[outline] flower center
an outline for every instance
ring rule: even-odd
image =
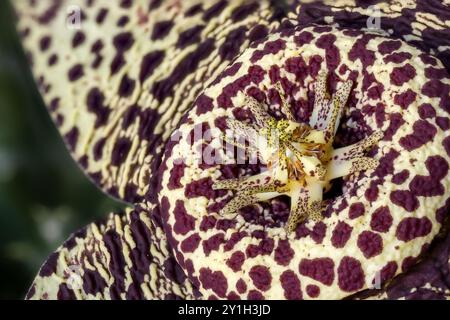
[[[381,132],[376,132],[364,139],[352,145],[337,149],[332,148],[334,139],[344,107],[350,94],[353,83],[349,81],[343,83],[330,100],[326,88],[326,75],[321,72],[315,84],[315,97],[314,110],[308,125],[297,122],[291,112],[280,84],[276,85],[282,101],[281,108],[287,119],[276,120],[267,113],[262,105],[252,98],[246,96],[246,105],[253,114],[256,120],[256,128],[233,119],[227,121],[228,126],[235,134],[243,136],[250,142],[250,146],[238,145],[257,153],[260,160],[267,165],[267,170],[257,175],[243,178],[217,181],[212,187],[216,189],[227,189],[236,191],[235,197],[221,210],[221,214],[234,214],[241,208],[262,201],[266,201],[281,195],[288,195],[291,199],[291,208],[289,218],[285,228],[289,233],[294,230],[299,222],[309,219],[318,220],[322,218],[323,192],[330,187],[331,180],[353,174],[360,171],[374,169],[378,164],[377,160],[363,156],[364,152],[378,142],[382,137]],[[254,131],[264,143],[255,145]]]

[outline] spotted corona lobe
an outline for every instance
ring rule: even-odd
[[[23,43],[29,57],[38,86],[51,115],[73,156],[92,180],[110,195],[130,203],[135,203],[153,197],[153,171],[159,166],[164,145],[176,125],[197,96],[206,86],[210,78],[216,77],[234,57],[251,43],[265,37],[272,27],[270,21],[272,14],[268,1],[219,0],[209,1],[192,0],[136,1],[108,0],[52,0],[30,1],[13,1],[18,15],[18,29],[23,38]]]
[[[160,170],[159,202],[163,212],[162,219],[178,262],[205,299],[341,299],[377,285],[383,287],[396,276],[410,269],[439,232],[444,221],[442,212],[450,193],[448,139],[448,111],[450,79],[441,61],[399,40],[394,53],[381,50],[393,40],[374,32],[324,26],[312,26],[272,34],[263,42],[247,50],[215,81],[200,95],[192,109],[174,134],[178,138],[167,146],[164,162]],[[342,162],[330,161],[329,170],[318,170],[307,173],[338,172],[330,187],[320,186],[323,193],[321,220],[305,219],[289,232],[284,228],[292,215],[293,198],[282,196],[255,199],[262,191],[283,193],[270,186],[253,185],[253,180],[268,181],[273,177],[268,159],[272,153],[270,146],[271,135],[264,128],[272,126],[283,130],[276,150],[288,155],[280,145],[301,137],[293,132],[300,127],[313,136],[308,142],[318,143],[324,128],[332,128],[332,153],[345,149],[350,161],[353,155],[373,160],[353,171]],[[256,151],[262,152],[256,163],[237,164],[237,153],[228,153],[222,142],[227,130],[242,132],[250,126],[268,140],[267,147],[245,153],[248,158]],[[299,167],[295,153],[273,168],[285,167],[286,181],[306,175],[303,162]],[[199,154],[214,154],[218,162],[199,161]],[[217,130],[223,134],[215,137],[206,134],[210,130]],[[192,139],[196,130],[205,133],[202,138]],[[299,212],[305,216],[312,212],[305,206]],[[341,120],[336,133],[333,126],[337,117]],[[325,119],[322,126],[313,125],[318,119]],[[407,58],[390,59],[392,54]],[[331,103],[338,97],[342,104]],[[315,161],[322,166],[327,162]],[[238,214],[228,215],[232,210]]]

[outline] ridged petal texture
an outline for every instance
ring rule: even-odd
[[[138,202],[146,196],[152,197],[152,172],[159,166],[162,149],[173,130],[199,93],[251,42],[265,37],[269,33],[268,24],[272,15],[268,1],[251,1],[237,0],[223,1],[173,0],[157,1],[97,0],[93,1],[43,0],[39,1],[13,1],[19,18],[18,28],[23,37],[23,43],[33,67],[33,72],[49,111],[73,156],[93,181],[109,194],[130,203]]]
[[[159,299],[194,299],[194,293],[193,288],[173,258],[162,229],[157,221],[150,218],[159,216],[152,209],[139,206],[133,210],[129,209],[122,213],[112,213],[105,221],[94,223],[72,235],[58,250],[51,255],[42,267],[28,294],[27,299]]]

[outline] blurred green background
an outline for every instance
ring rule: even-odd
[[[58,247],[72,232],[122,206],[101,193],[83,174],[71,158],[48,115],[34,83],[15,31],[13,15],[8,1],[0,0],[0,299],[23,299],[36,273],[48,255]]]

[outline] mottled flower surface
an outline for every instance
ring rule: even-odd
[[[406,61],[385,63],[389,54],[379,53],[392,41],[375,33],[319,26],[315,26],[271,34],[267,40],[247,50],[203,93],[178,130],[181,136],[179,141],[167,149],[167,156],[161,168],[161,188],[159,195],[163,220],[169,241],[178,254],[177,260],[197,288],[207,298],[299,298],[338,299],[367,288],[377,281],[383,283],[405,270],[438,233],[443,222],[439,212],[447,200],[450,184],[448,177],[449,155],[445,148],[450,133],[440,128],[431,118],[421,118],[420,111],[426,104],[432,106],[436,116],[448,119],[444,104],[448,97],[434,95],[427,87],[437,79],[427,76],[429,67],[445,73],[445,67],[434,58],[435,66],[423,63],[429,56],[401,41],[396,54],[411,57]],[[379,131],[385,132],[370,156],[378,161],[363,172],[346,172],[341,188],[324,204],[322,221],[306,220],[289,233],[284,230],[289,206],[287,199],[275,198],[259,206],[245,207],[235,215],[225,215],[219,210],[241,195],[219,188],[211,189],[211,185],[218,180],[251,176],[264,167],[258,164],[249,166],[228,164],[206,164],[195,159],[196,150],[210,147],[223,159],[228,160],[229,156],[218,145],[219,139],[194,141],[188,138],[196,127],[224,129],[224,125],[235,123],[223,120],[231,118],[251,125],[257,117],[247,107],[245,94],[267,104],[267,112],[278,118],[285,118],[279,93],[274,88],[279,81],[287,95],[293,118],[306,123],[314,116],[314,96],[322,95],[314,85],[323,70],[329,70],[329,80],[327,84],[332,92],[341,92],[350,79],[355,85],[345,108],[340,130],[336,135],[336,143],[347,146],[361,141]],[[179,158],[184,158],[183,175],[178,175],[178,165],[173,163]],[[341,171],[339,160],[332,157],[332,170]],[[446,76],[438,81],[447,87],[450,79]],[[288,192],[292,208],[294,197]],[[400,174],[408,177],[401,179],[394,178]],[[246,284],[246,290],[240,287],[241,282]],[[209,108],[202,104],[209,100]]]
[[[449,297],[448,265],[450,242],[445,238],[450,190],[449,170],[450,150],[449,6],[443,1],[371,1],[370,6],[360,1],[328,1],[303,4],[297,0],[288,11],[281,10],[270,1],[199,1],[145,0],[34,1],[15,1],[19,28],[37,82],[48,108],[72,155],[93,182],[105,192],[134,206],[73,234],[44,264],[29,291],[29,299],[330,299],[352,298],[429,299]],[[283,129],[283,143],[304,143],[282,149],[288,171],[277,171],[275,176],[296,192],[287,194],[285,189],[263,189],[263,195],[224,211],[236,199],[247,199],[233,188],[223,188],[225,181],[240,181],[278,167],[271,162],[235,163],[236,155],[225,152],[220,142],[230,126],[265,128],[263,118]],[[359,146],[357,157],[351,152],[333,156],[333,150],[350,150],[353,145]],[[203,161],[206,150],[217,162]],[[293,211],[303,217],[289,224]],[[364,157],[365,166],[352,161]],[[329,171],[335,179],[323,179]],[[324,155],[312,156],[319,149]]]

